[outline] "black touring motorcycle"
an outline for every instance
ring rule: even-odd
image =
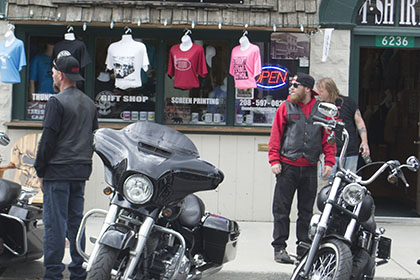
[[[88,279],[93,280],[118,279],[137,279],[175,280],[200,279],[219,271],[223,264],[235,258],[239,233],[237,222],[222,217],[207,213],[203,202],[194,192],[215,189],[224,179],[223,173],[208,162],[199,159],[198,150],[189,138],[179,132],[165,126],[153,123],[138,122],[130,125],[121,130],[99,129],[94,133],[94,149],[103,161],[106,181],[109,185],[103,192],[110,194],[110,206],[108,211],[94,209],[86,213],[81,223],[77,239],[78,250],[87,263]],[[104,223],[90,255],[81,248],[81,240],[89,217],[99,214],[106,214]]]
[[[326,186],[318,192],[317,206],[321,213],[313,215],[310,223],[309,236],[312,241],[311,245],[300,243],[301,250],[306,250],[306,254],[297,262],[291,280],[303,279],[324,280],[373,279],[376,266],[387,263],[390,257],[391,239],[382,236],[385,230],[377,227],[374,218],[374,200],[365,186],[371,184],[380,174],[389,169],[388,181],[395,184],[399,177],[407,187],[409,186],[402,171],[403,167],[415,172],[419,169],[419,162],[416,157],[412,156],[408,158],[405,164],[401,164],[396,160],[390,160],[386,162],[378,162],[369,164],[381,164],[380,168],[367,180],[348,170],[343,169],[342,160],[347,148],[349,135],[344,127],[344,123],[334,120],[337,110],[335,105],[327,103],[319,103],[319,111],[333,120],[327,120],[319,117],[314,117],[314,124],[321,125],[333,136],[334,131],[342,131],[344,142],[338,164],[339,170],[336,174],[332,183]]]
[[[43,234],[43,226],[41,222],[42,218],[42,207],[38,205],[33,205],[32,202],[38,191],[24,187],[19,184],[4,179],[0,179],[0,275],[10,266],[16,264],[25,262],[37,259],[43,257],[43,248],[42,244]],[[10,141],[6,133],[0,132],[0,145],[7,146]]]

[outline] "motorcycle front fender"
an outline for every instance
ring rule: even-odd
[[[135,237],[135,232],[129,227],[125,225],[119,224],[115,224],[108,227],[108,228],[104,233],[99,241],[99,243],[119,250],[122,250],[130,246]]]

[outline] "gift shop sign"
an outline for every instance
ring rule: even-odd
[[[358,23],[362,25],[395,25],[396,22],[401,26],[420,26],[420,12],[418,8],[420,4],[419,0],[367,0],[363,2],[363,3],[358,12]]]

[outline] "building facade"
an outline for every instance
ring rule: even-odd
[[[375,26],[364,25],[363,4],[369,12],[372,5],[370,1],[308,0],[253,0],[219,1],[153,1],[12,0],[4,7],[4,21],[0,21],[0,33],[5,34],[13,24],[15,37],[23,41],[26,64],[19,72],[20,82],[0,82],[0,115],[3,130],[11,136],[12,142],[27,134],[41,132],[44,105],[49,95],[55,93],[41,90],[39,81],[31,72],[37,56],[45,53],[48,45],[55,45],[71,33],[85,45],[90,61],[83,65],[84,84],[79,85],[97,104],[101,127],[121,128],[134,121],[152,121],[173,127],[189,136],[197,146],[202,159],[209,161],[225,172],[225,180],[217,190],[200,194],[210,211],[239,220],[256,221],[271,221],[271,204],[275,181],[268,163],[266,147],[275,110],[287,96],[289,78],[297,72],[308,72],[316,78],[333,77],[343,95],[349,95],[360,103],[363,112],[373,100],[362,98],[373,94],[368,89],[359,89],[363,79],[361,67],[370,73],[369,63],[362,63],[369,55],[369,50],[364,50],[365,38],[376,36]],[[192,88],[181,88],[169,70],[172,57],[171,48],[181,42],[186,34],[190,36],[195,44],[203,48],[207,74]],[[232,51],[244,35],[260,49],[261,74],[256,77],[257,87],[249,91],[239,89],[235,79],[242,67],[232,68]],[[147,48],[148,66],[141,69],[141,84],[122,86],[115,81],[129,76],[137,67],[123,59],[131,49],[120,50],[110,63],[110,46],[124,39],[127,35]],[[108,200],[101,192],[105,186],[102,163],[95,154],[93,174],[86,187],[86,209],[107,207]],[[7,162],[10,147],[1,148],[1,153]],[[380,8],[388,7],[384,1],[377,0],[373,5]],[[325,40],[327,28],[335,28],[329,40]],[[183,61],[173,60],[177,68],[187,65]],[[373,17],[366,11],[366,22]],[[386,34],[385,28],[377,26]]]

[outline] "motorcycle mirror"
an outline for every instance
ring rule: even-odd
[[[418,159],[414,156],[410,156],[407,160],[406,162],[409,167],[406,167],[411,171],[416,172],[419,168],[419,163]]]
[[[3,132],[0,132],[0,145],[7,146],[10,142],[10,140],[7,134]]]
[[[334,104],[329,103],[325,102],[320,102],[318,106],[318,111],[322,114],[328,117],[333,118],[337,115],[338,109]]]

